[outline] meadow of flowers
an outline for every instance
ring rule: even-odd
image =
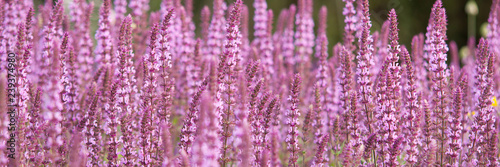
[[[63,6],[63,0],[33,6],[32,0],[0,0],[0,166],[125,166],[198,166],[202,167],[235,166],[241,167],[262,166],[500,166],[498,153],[499,109],[496,99],[500,94],[500,1],[493,0],[488,21],[488,36],[478,39],[471,38],[465,58],[459,56],[456,44],[447,39],[447,16],[441,0],[436,0],[432,8],[426,32],[414,36],[410,47],[399,44],[398,14],[392,9],[380,31],[371,31],[369,0],[344,0],[343,12],[345,25],[343,39],[331,48],[326,33],[327,7],[313,12],[313,0],[302,0],[277,14],[279,19],[273,20],[275,13],[267,8],[266,0],[255,0],[251,5],[239,0],[228,3],[223,0],[214,0],[212,8],[203,7],[200,18],[193,17],[193,0],[162,0],[160,11],[149,12],[148,0],[103,0],[101,4],[79,0],[74,0]],[[95,6],[99,6],[98,30],[92,33],[90,17]],[[248,18],[251,6],[255,9],[254,17]],[[320,19],[315,23],[312,17],[317,11]],[[202,20],[199,27],[195,26],[194,19]],[[249,25],[249,18],[255,22],[252,29]]]

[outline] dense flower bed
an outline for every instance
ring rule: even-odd
[[[53,3],[49,0],[35,12],[31,0],[0,0],[0,64],[0,166],[198,166],[202,167],[227,166],[499,166],[498,153],[499,109],[496,99],[500,94],[500,0],[493,0],[488,23],[488,35],[477,42],[472,37],[465,57],[459,57],[456,44],[447,42],[447,16],[441,0],[436,1],[431,11],[426,33],[415,35],[410,47],[399,44],[398,16],[393,8],[390,12],[380,31],[372,32],[368,0],[344,0],[345,6],[342,13],[345,17],[344,39],[330,50],[326,33],[327,7],[321,7],[316,27],[313,18],[313,0],[298,0],[298,4],[282,10],[275,21],[273,11],[268,9],[266,0],[254,0],[252,5],[239,0],[229,4],[221,0],[214,0],[213,8],[203,7],[200,27],[195,27],[193,20],[193,0],[162,0],[160,11],[149,12],[148,0],[103,0],[102,5],[82,0],[72,0],[65,9],[62,0]],[[98,30],[92,38],[90,17],[95,4],[99,6]],[[253,30],[249,26],[248,5],[255,7]],[[194,29],[200,29],[201,34],[197,36]],[[249,37],[249,31],[253,31],[253,41]]]

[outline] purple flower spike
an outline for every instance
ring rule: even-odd
[[[370,19],[369,8],[368,0],[363,0],[362,5],[362,11],[361,26],[362,28],[361,33],[361,37],[359,40],[359,47],[360,49],[357,56],[358,61],[357,68],[356,72],[359,77],[357,81],[359,88],[359,101],[362,106],[362,110],[366,117],[367,118],[366,123],[368,127],[369,133],[373,133],[371,115],[373,114],[372,103],[373,96],[372,91],[372,81],[371,79],[373,74],[371,70],[374,64],[373,53],[374,52],[373,45],[373,40],[370,34],[371,23]]]
[[[351,52],[355,50],[355,46],[353,44],[354,40],[354,34],[357,30],[357,26],[356,25],[358,21],[358,19],[356,15],[356,11],[354,7],[354,4],[355,0],[342,0],[346,3],[342,13],[345,17],[344,21],[345,25],[344,30],[344,44],[346,48],[349,52]]]
[[[118,120],[117,111],[119,107],[116,102],[117,100],[117,88],[118,84],[115,82],[112,86],[109,97],[108,102],[109,103],[105,105],[106,112],[108,115],[106,122],[107,127],[106,132],[106,133],[110,135],[108,141],[108,149],[107,147],[108,154],[107,158],[108,160],[108,166],[118,166],[118,157],[117,153],[118,145],[117,129],[118,125]]]
[[[237,86],[232,84],[236,82],[234,76],[238,76],[238,74],[235,70],[240,60],[240,56],[241,36],[239,28],[241,17],[241,11],[242,1],[238,0],[234,4],[229,16],[226,28],[226,40],[224,46],[224,53],[220,55],[220,59],[218,71],[218,82],[219,86],[216,97],[216,112],[219,117],[221,127],[220,131],[222,134],[221,138],[222,144],[220,160],[222,161],[221,166],[225,166],[230,161],[229,154],[228,145],[230,145],[228,139],[232,134],[230,130],[233,124],[234,124],[232,119],[234,113],[236,93],[237,91]],[[226,93],[223,98],[222,93]]]
[[[78,80],[78,85],[85,86],[88,82],[92,76],[92,68],[94,63],[96,63],[94,58],[92,57],[92,53],[93,43],[90,34],[91,34],[90,29],[90,20],[94,7],[93,3],[89,3],[84,10],[83,18],[81,18],[83,24],[81,29],[78,33],[82,36],[78,42],[76,49],[78,51],[77,55],[78,66],[77,70],[80,77]]]
[[[138,124],[134,119],[137,118],[131,114],[135,114],[131,111],[134,109],[132,100],[133,92],[132,88],[134,87],[133,78],[135,73],[135,69],[131,68],[130,65],[132,60],[131,39],[131,17],[129,16],[122,21],[122,25],[120,29],[119,46],[117,55],[119,68],[118,69],[117,74],[119,82],[117,93],[118,98],[117,102],[119,105],[118,112],[121,116],[121,122],[124,129],[125,129],[122,138],[123,144],[124,159],[122,162],[123,165],[131,165],[135,164],[136,153],[134,141],[132,141],[134,137],[132,133],[132,128]]]
[[[328,156],[323,154],[327,151],[327,144],[329,140],[329,136],[328,135],[324,135],[320,141],[320,143],[318,146],[317,151],[315,157],[315,159],[312,166],[319,167],[328,166]]]
[[[492,107],[492,100],[493,95],[492,84],[493,66],[495,58],[494,55],[490,51],[488,42],[485,39],[481,38],[479,42],[478,49],[476,53],[477,60],[476,63],[476,81],[474,85],[476,89],[476,95],[477,99],[474,110],[476,114],[473,117],[474,121],[471,127],[471,135],[468,137],[471,142],[469,148],[470,150],[467,156],[470,158],[473,158],[474,151],[471,150],[477,150],[476,159],[473,161],[477,161],[478,165],[489,165],[487,152],[489,136],[493,133],[497,133],[494,131],[496,123],[496,119],[493,119],[492,112],[496,111]]]
[[[113,46],[111,34],[111,25],[109,19],[110,5],[111,7],[110,0],[104,0],[99,13],[99,28],[96,32],[95,36],[97,43],[95,51],[96,59],[97,62],[104,65],[109,66],[108,64],[114,64],[114,58],[112,55],[112,48]]]
[[[290,94],[291,95],[287,98],[291,106],[289,111],[286,113],[287,119],[286,123],[288,126],[286,142],[288,144],[287,148],[290,154],[289,159],[289,166],[296,166],[297,158],[298,160],[299,146],[298,140],[299,130],[299,120],[300,112],[298,106],[300,101],[299,99],[300,85],[302,81],[300,74],[295,74],[294,80],[293,81],[291,85]]]
[[[217,57],[222,53],[221,50],[223,43],[225,32],[224,33],[226,22],[224,18],[225,8],[226,8],[224,2],[221,0],[214,0],[214,6],[212,19],[209,27],[208,34],[207,46],[208,48],[207,60],[217,60]]]
[[[114,5],[115,19],[114,17],[115,26],[118,30],[120,25],[121,27],[121,22],[125,17],[126,12],[127,14],[127,0],[116,0],[114,1]],[[138,0],[132,0],[131,3],[136,1]]]
[[[416,80],[415,71],[408,52],[405,46],[402,47],[401,55],[403,60],[406,65],[406,69],[407,85],[405,86],[406,90],[406,99],[405,108],[402,121],[404,130],[406,143],[408,143],[409,147],[407,151],[407,155],[406,160],[408,163],[413,165],[417,163],[419,154],[418,146],[421,145],[420,141],[418,140],[420,137],[420,118],[419,118],[421,114],[419,101],[418,100],[419,96],[417,92]]]
[[[296,18],[295,22],[296,26],[295,39],[294,43],[296,48],[295,56],[296,62],[294,63],[299,63],[299,70],[304,71],[306,66],[309,62],[309,56],[311,56],[313,51],[314,41],[314,22],[312,18],[312,0],[299,0],[298,11],[296,15]]]
[[[195,137],[194,135],[196,131],[197,127],[196,126],[199,116],[198,115],[199,110],[198,107],[200,101],[201,95],[206,88],[208,83],[208,79],[205,79],[199,86],[197,91],[193,96],[193,98],[190,104],[189,111],[189,112],[181,130],[181,135],[179,144],[181,149],[185,151],[189,156],[191,153],[191,146],[193,142]]]
[[[60,14],[59,10],[60,11],[62,7],[62,1],[59,1],[53,9],[52,12],[49,22],[49,24],[44,27],[43,32],[44,35],[43,40],[43,46],[39,74],[39,78],[49,78],[50,64],[50,62],[54,56],[55,55],[54,50],[54,42],[57,37],[56,30],[59,24],[56,24],[59,22]],[[43,91],[47,90],[48,84],[46,79],[39,79],[38,84],[38,85]]]
[[[320,87],[323,89],[327,86],[327,69],[328,47],[328,39],[326,35],[326,31],[327,9],[324,5],[320,11],[320,23],[318,29],[318,36],[316,40],[316,57],[319,58],[319,65],[318,72],[316,76],[317,79]]]
[[[2,7],[2,19],[0,19],[2,27],[1,29],[0,27],[0,32],[2,33],[2,37],[0,39],[0,54],[2,55],[0,59],[0,70],[5,70],[8,63],[7,60],[7,56],[5,56],[9,53],[14,53],[16,49],[15,42],[16,44],[16,38],[17,26],[22,18],[18,18],[18,6],[17,1],[4,1]]]
[[[384,110],[384,114],[382,119],[384,123],[381,129],[387,133],[381,138],[384,142],[383,149],[386,149],[384,157],[385,158],[384,163],[388,165],[394,164],[394,157],[396,153],[391,151],[392,147],[396,145],[398,136],[397,122],[398,124],[397,114],[399,113],[395,112],[401,107],[396,104],[399,104],[400,93],[400,66],[398,65],[400,48],[398,40],[399,40],[398,33],[399,29],[397,27],[398,23],[397,20],[397,16],[393,8],[389,13],[390,27],[390,31],[389,40],[391,41],[389,47],[389,52],[388,56],[386,60],[388,64],[387,69],[387,101],[383,105]]]
[[[169,122],[170,108],[172,101],[172,95],[173,84],[174,80],[171,75],[172,69],[172,56],[170,40],[171,38],[171,33],[170,29],[172,25],[173,20],[172,19],[174,16],[173,9],[170,9],[163,19],[159,29],[156,46],[158,50],[158,54],[160,65],[160,78],[162,79],[161,90],[162,90],[159,106],[163,106],[161,107],[159,112],[159,118],[161,122]]]
[[[352,90],[352,80],[353,76],[352,71],[352,57],[350,52],[348,52],[347,48],[343,47],[342,46],[341,59],[341,66],[340,71],[341,75],[339,75],[338,83],[339,83],[341,89],[340,90],[340,98],[339,96],[341,109],[340,115],[341,114],[343,118],[343,132],[346,140],[348,141],[350,136],[349,131],[348,125],[350,120],[349,118],[350,104],[350,100],[353,93]]]
[[[446,17],[444,8],[442,8],[442,4],[441,0],[437,0],[434,7],[432,11],[433,15],[433,26],[431,27],[430,50],[429,60],[430,64],[430,71],[432,72],[432,76],[431,80],[433,81],[432,90],[434,93],[432,106],[435,113],[437,113],[438,120],[437,125],[439,136],[437,139],[439,140],[439,154],[440,152],[439,161],[442,166],[445,160],[444,155],[445,151],[446,129],[445,123],[448,119],[447,112],[446,92],[447,80],[448,75],[446,62],[447,58],[448,47],[445,40],[447,40],[446,33]]]
[[[294,43],[294,28],[295,22],[294,17],[296,13],[296,6],[292,4],[288,10],[288,16],[287,20],[283,34],[281,46],[282,51],[281,51],[285,60],[286,64],[290,69],[291,66],[292,68],[295,63],[294,52],[295,48]]]
[[[447,145],[448,143],[449,147],[446,152],[447,157],[451,158],[450,159],[450,163],[447,164],[453,166],[458,166],[460,161],[459,158],[462,147],[461,142],[462,144],[462,135],[463,127],[461,123],[462,119],[463,107],[463,93],[461,88],[457,86],[453,91],[453,111],[450,111],[450,118],[446,121],[448,121],[449,125],[447,129],[447,134],[449,139]]]
[[[266,0],[255,0],[253,4],[253,6],[255,9],[254,17],[253,19],[255,23],[254,26],[255,31],[254,34],[254,39],[252,44],[255,46],[259,47],[264,46],[260,44],[267,38],[268,32],[268,30],[267,30],[269,26],[267,25],[268,21],[267,4]]]
[[[209,10],[208,6],[204,6],[201,12],[201,32],[202,40],[205,42],[208,40],[209,31],[210,21],[210,8]],[[204,47],[206,47],[206,42],[205,44],[204,42]],[[206,54],[206,52],[203,53]]]

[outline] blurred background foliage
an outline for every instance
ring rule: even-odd
[[[432,6],[436,0],[370,0],[370,9],[372,24],[372,33],[379,30],[381,25],[387,18],[387,14],[390,9],[394,8],[398,14],[400,34],[400,43],[410,46],[413,35],[420,33],[425,33]],[[471,28],[474,28],[473,33],[477,38],[484,36],[487,19],[490,11],[491,0],[442,0],[448,17],[448,42],[455,41],[460,48],[467,45],[469,24],[473,24]],[[345,3],[340,0],[314,0],[314,17],[315,23],[317,26],[319,8],[324,5],[328,8],[328,27],[327,31],[329,40],[330,47],[342,40],[344,25],[342,11]],[[297,0],[267,0],[268,8],[273,10],[275,19],[274,24],[281,10],[288,7],[292,4],[297,4]],[[213,0],[193,0],[194,16],[193,20],[197,27],[197,32],[199,35],[200,12],[205,5],[212,9]],[[468,1],[477,3],[477,14],[475,17],[475,21],[470,23],[465,8]],[[98,10],[103,0],[86,0],[95,2],[95,10],[91,19],[93,32],[97,29],[98,14]],[[160,4],[162,0],[150,0],[150,12],[160,10]],[[250,18],[253,18],[253,0],[242,0],[249,8]],[[34,0],[36,8],[47,0]],[[250,33],[252,33],[253,28],[253,20],[249,19]],[[73,0],[65,0],[66,10],[68,4]],[[236,0],[225,0],[230,4]],[[251,39],[253,34],[250,34]]]

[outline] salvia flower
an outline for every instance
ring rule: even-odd
[[[442,166],[444,159],[444,154],[445,150],[444,144],[446,136],[445,135],[445,122],[447,119],[447,110],[446,97],[447,97],[445,88],[447,84],[446,78],[448,77],[446,64],[448,47],[445,41],[447,39],[446,34],[446,18],[445,11],[442,7],[441,1],[438,0],[435,6],[432,11],[434,15],[433,20],[433,26],[431,31],[430,46],[431,48],[429,58],[430,66],[430,70],[432,73],[433,79],[432,77],[433,84],[432,89],[434,93],[433,100],[433,108],[439,118],[437,123],[440,134],[438,138],[440,144],[439,150],[441,154],[440,157],[440,163]]]
[[[449,165],[456,166],[458,165],[459,159],[458,159],[460,154],[462,139],[462,131],[463,127],[461,123],[462,117],[461,119],[462,113],[462,107],[463,100],[462,102],[463,93],[460,87],[456,87],[454,90],[453,95],[454,95],[453,100],[453,111],[450,111],[450,116],[447,122],[451,125],[447,128],[447,134],[449,139],[447,145],[448,143],[449,147],[446,152],[446,155],[451,159]]]
[[[298,98],[300,90],[301,78],[300,74],[296,74],[293,81],[291,85],[290,94],[288,98],[288,100],[291,106],[290,105],[290,110],[286,113],[287,119],[286,123],[288,126],[286,142],[287,144],[287,148],[290,153],[289,162],[290,166],[295,166],[298,158],[299,147],[298,140],[299,131],[298,125],[299,127],[299,122],[298,117],[300,116],[300,112],[298,106],[299,102],[300,102]]]
[[[0,123],[0,166],[199,166],[217,167],[222,166],[326,166],[330,165],[359,166],[499,166],[497,126],[499,119],[496,115],[500,75],[498,60],[500,0],[493,0],[488,22],[486,38],[478,40],[477,49],[474,36],[470,38],[461,63],[458,42],[450,42],[452,61],[447,62],[447,20],[442,0],[435,0],[426,32],[413,36],[410,51],[399,42],[398,22],[395,10],[390,10],[386,21],[378,20],[381,29],[372,29],[368,0],[343,0],[343,40],[334,45],[330,58],[327,26],[328,9],[310,0],[300,0],[280,12],[276,20],[267,0],[256,0],[248,7],[240,0],[229,3],[224,0],[214,0],[213,8],[204,7],[198,21],[193,0],[163,0],[159,11],[149,10],[149,0],[99,0],[98,20],[92,19],[95,1],[75,0],[66,4],[61,1],[47,0],[37,9],[30,0],[0,0],[0,72]],[[16,154],[11,154],[14,138]],[[318,23],[314,32],[316,13]]]
[[[95,36],[97,43],[95,51],[96,58],[97,60],[96,61],[101,63],[104,64],[112,64],[114,63],[114,59],[112,55],[112,48],[113,46],[111,34],[111,25],[109,19],[110,5],[111,7],[110,0],[104,0],[99,13],[99,28],[96,32]]]
[[[403,116],[404,120],[403,125],[404,130],[405,128],[406,141],[410,148],[407,151],[408,157],[405,158],[408,163],[414,164],[417,162],[417,158],[419,154],[418,147],[420,144],[418,138],[420,138],[420,114],[421,116],[420,109],[420,105],[418,100],[419,98],[416,85],[416,80],[415,71],[411,62],[409,54],[406,47],[402,47],[401,51],[401,55],[406,65],[406,70],[407,84],[405,87],[407,92],[406,97],[407,97],[407,101],[405,105],[405,110]]]
[[[342,0],[346,3],[344,8],[343,9],[342,13],[345,17],[344,21],[345,25],[344,30],[344,44],[345,46],[348,50],[350,52],[354,51],[355,48],[353,44],[354,40],[354,34],[357,30],[357,26],[356,25],[358,21],[358,19],[356,15],[356,11],[354,5],[355,0]]]
[[[219,84],[218,97],[221,97],[219,93],[224,92],[225,94],[223,98],[217,98],[218,102],[216,102],[217,112],[220,117],[220,121],[223,145],[222,146],[221,155],[222,167],[229,161],[228,157],[228,147],[229,143],[228,139],[231,135],[230,129],[232,125],[232,116],[235,104],[234,105],[235,97],[236,87],[233,83],[236,83],[234,77],[238,75],[235,69],[238,64],[237,63],[240,56],[241,36],[239,29],[239,27],[241,16],[241,9],[242,1],[238,0],[234,5],[231,10],[230,15],[226,29],[226,40],[224,46],[224,51],[220,58],[218,73],[219,73]],[[223,107],[221,102],[227,104]]]
[[[161,97],[159,105],[163,107],[158,111],[161,122],[167,122],[169,118],[170,110],[171,97],[173,86],[172,87],[173,78],[171,78],[172,58],[170,48],[171,47],[170,42],[171,34],[170,27],[172,23],[172,18],[175,16],[172,9],[168,11],[168,12],[163,19],[159,29],[156,46],[158,50],[158,55],[160,63],[160,77],[162,81],[161,88],[162,92],[160,97]]]
[[[396,153],[391,151],[396,144],[398,136],[398,131],[397,125],[398,121],[397,116],[398,113],[396,112],[399,108],[399,102],[400,82],[400,67],[398,63],[399,59],[399,54],[400,50],[398,33],[399,29],[397,27],[397,17],[394,9],[392,9],[389,14],[389,19],[391,24],[390,28],[391,32],[389,38],[390,39],[389,52],[387,59],[388,66],[387,67],[387,100],[384,104],[384,114],[383,119],[384,123],[382,127],[379,127],[385,131],[386,131],[386,135],[381,139],[385,142],[384,145],[384,149],[387,149],[385,156],[384,164],[389,165],[394,164],[394,157]]]
[[[197,128],[196,126],[198,119],[198,106],[200,101],[201,95],[206,88],[208,83],[208,79],[205,79],[199,86],[199,87],[190,104],[189,111],[187,118],[181,130],[181,132],[180,145],[182,150],[186,151],[187,155],[191,153],[191,147],[192,143],[194,140],[194,132],[195,134]]]

